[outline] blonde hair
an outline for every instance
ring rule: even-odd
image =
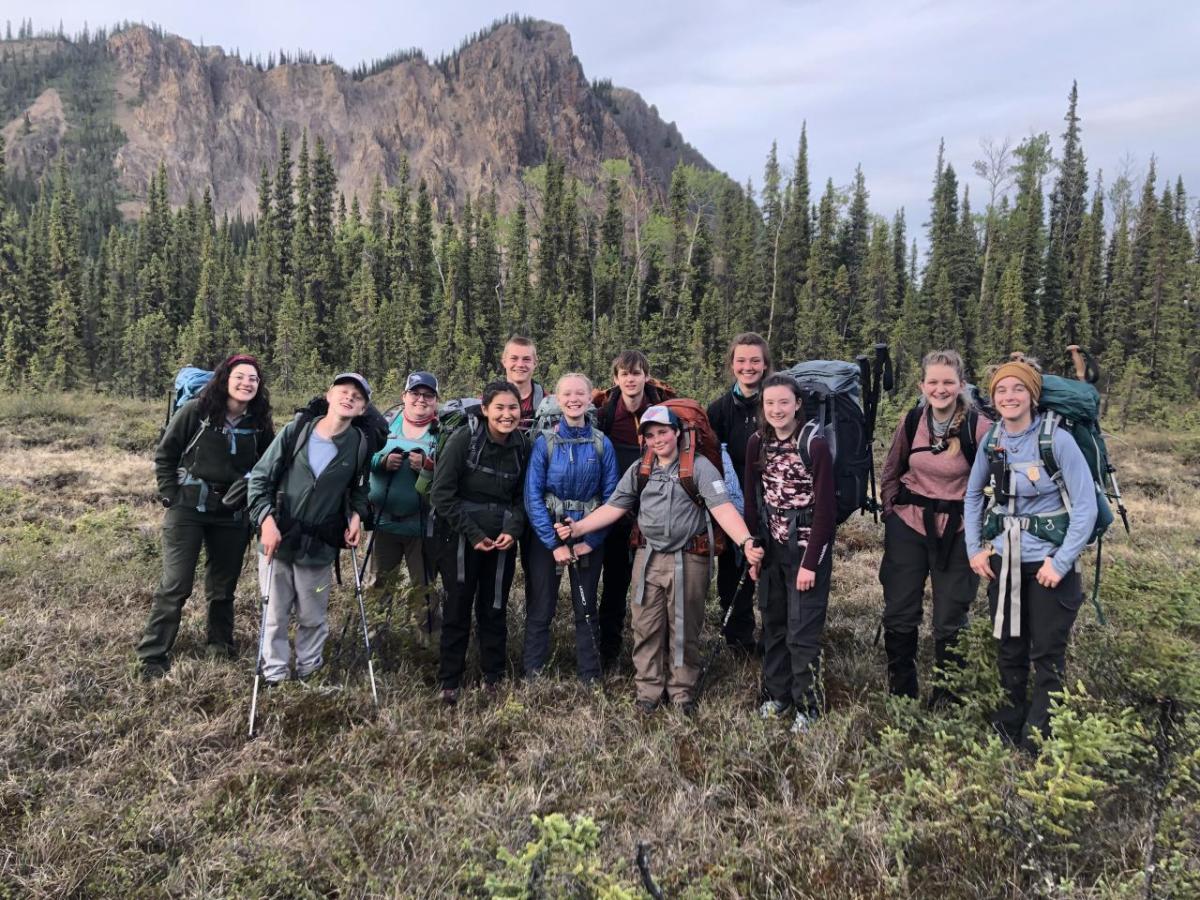
[[[570,379],[581,379],[585,384],[587,393],[590,395],[593,390],[593,385],[589,377],[585,374],[577,372],[570,372],[562,375],[557,379],[555,386],[555,395],[559,392],[560,387],[565,380]]]
[[[922,382],[925,377],[930,366],[941,365],[953,369],[960,384],[960,388],[956,403],[955,412],[948,427],[947,434],[956,434],[967,414],[974,405],[973,400],[966,391],[967,384],[965,372],[965,366],[961,356],[957,351],[950,349],[941,349],[927,352],[921,360]]]
[[[959,381],[966,384],[965,366],[961,356],[956,350],[942,349],[927,352],[922,359],[921,364],[922,376],[923,380],[929,367],[935,365],[943,365],[954,369]]]

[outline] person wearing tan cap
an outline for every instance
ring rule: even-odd
[[[993,723],[1002,736],[1032,753],[1038,746],[1032,732],[1050,735],[1050,696],[1062,689],[1066,650],[1074,621],[1083,598],[1077,562],[1092,532],[1097,514],[1095,490],[1086,459],[1069,434],[1058,428],[1045,435],[1038,407],[1042,386],[1041,373],[1026,361],[1014,360],[999,366],[990,380],[990,394],[1002,419],[990,429],[970,473],[964,506],[966,540],[972,569],[988,582],[988,596],[998,647],[998,669],[1008,702],[994,714]],[[1040,448],[1041,440],[1050,440],[1053,458],[1060,471],[1052,477],[1047,473]],[[985,493],[989,493],[988,526],[985,530]],[[1034,683],[1030,692],[1028,679],[1032,667]]]

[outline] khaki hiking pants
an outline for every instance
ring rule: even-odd
[[[655,552],[644,546],[638,550],[632,567],[635,573],[641,573],[645,554],[651,554],[645,569],[645,580],[642,603],[632,603],[633,660],[638,700],[659,702],[665,689],[672,703],[681,705],[691,700],[700,674],[701,655],[699,642],[709,581],[709,557],[683,552],[683,635],[676,633],[676,562],[674,553]],[[677,641],[683,641],[683,666],[674,666]],[[633,589],[637,597],[637,582]]]

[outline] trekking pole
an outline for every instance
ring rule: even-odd
[[[694,700],[698,702],[702,695],[710,669],[718,657],[725,643],[724,634],[734,610],[734,604],[732,601],[726,610],[718,634],[718,639],[716,644],[702,664],[701,669],[693,696]],[[750,572],[750,565],[747,558],[743,564],[743,570],[736,588],[731,596],[735,598],[739,595],[745,584]],[[753,544],[763,544],[763,539],[759,537],[752,537],[749,541]]]
[[[265,627],[273,576],[274,558],[272,557],[268,564],[266,588],[262,593],[260,628],[255,674],[253,684],[249,719],[248,738],[252,739],[255,735],[255,729],[257,705],[265,648]]]
[[[584,612],[584,616],[593,645],[593,650],[599,662],[600,652],[599,641],[584,592],[578,559],[573,548],[573,542],[568,541],[566,545],[571,552],[571,556],[568,563],[569,575],[576,585],[581,606]],[[569,522],[565,514],[560,517],[559,523],[565,525]]]
[[[863,395],[864,416],[866,420],[866,439],[870,458],[869,473],[869,489],[870,493],[867,509],[872,515],[875,523],[879,523],[876,481],[873,460],[873,445],[878,389],[877,380],[874,376],[870,356],[863,354],[856,357],[864,390]]]
[[[375,706],[379,708],[379,703],[371,653],[368,624],[363,597],[362,584],[357,559],[357,548],[352,545],[351,550],[352,563],[355,573],[355,593],[359,609],[366,653],[367,666],[370,680],[372,694]]]

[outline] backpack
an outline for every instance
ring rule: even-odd
[[[597,460],[603,459],[604,437],[598,428],[596,422],[596,407],[590,403],[585,412],[585,423],[593,428],[589,438],[566,438],[558,434],[557,429],[563,417],[556,395],[546,395],[536,409],[533,425],[530,434],[530,443],[531,447],[539,435],[545,438],[548,459],[552,456],[555,446],[561,443],[574,444],[589,443],[594,446]]]
[[[704,409],[697,401],[687,398],[674,398],[654,404],[667,407],[679,418],[682,428],[679,450],[678,481],[691,499],[703,510],[708,529],[708,540],[705,551],[711,560],[725,551],[725,534],[708,512],[695,479],[695,460],[697,452],[711,463],[724,480],[725,474],[720,445],[711,427]],[[655,455],[649,446],[645,446],[640,460],[637,464],[636,480],[638,497],[646,489],[655,461]],[[635,522],[631,530],[630,546],[636,548],[642,540],[640,530]]]
[[[864,406],[861,367],[847,362],[817,360],[796,364],[786,371],[801,387],[806,422],[797,435],[797,445],[805,466],[811,468],[812,462],[809,446],[813,437],[819,435],[826,439],[833,459],[836,500],[836,521],[839,525],[855,512],[871,512],[878,509],[873,493],[873,461],[870,429]],[[871,496],[868,491],[869,482],[872,486]]]
[[[506,478],[511,477],[511,473],[497,472],[478,463],[486,437],[486,427],[482,413],[482,403],[476,396],[448,401],[440,406],[435,421],[436,435],[433,456],[435,469],[438,456],[451,436],[464,428],[470,429],[471,437],[466,462],[468,468]],[[513,443],[512,448],[518,459],[518,470],[524,462],[523,455],[528,445],[524,439]],[[517,433],[523,435],[518,429]]]
[[[164,423],[160,430],[159,439],[161,439],[167,428],[174,413],[187,402],[195,398],[206,384],[212,379],[214,372],[193,366],[184,366],[177,374],[174,380],[173,386],[168,392],[167,408]]]
[[[1115,519],[1109,498],[1117,502],[1127,529],[1128,521],[1120,497],[1115,474],[1099,424],[1100,396],[1093,384],[1053,375],[1042,375],[1042,390],[1038,405],[1043,420],[1038,433],[1039,456],[1047,474],[1059,489],[1065,509],[1071,510],[1071,502],[1053,453],[1054,431],[1064,428],[1079,448],[1086,462],[1094,484],[1097,507],[1096,523],[1087,542],[1097,544],[1096,565],[1092,599],[1099,621],[1103,624],[1105,620],[1098,598],[1103,537]],[[996,423],[988,432],[984,445],[990,464],[1001,465],[997,451],[1000,424]],[[984,524],[994,524],[995,518],[1001,515],[998,509],[1000,498],[995,497]],[[1052,535],[1043,535],[1035,529],[1031,530],[1048,540],[1061,542],[1065,532],[1057,527]]]

